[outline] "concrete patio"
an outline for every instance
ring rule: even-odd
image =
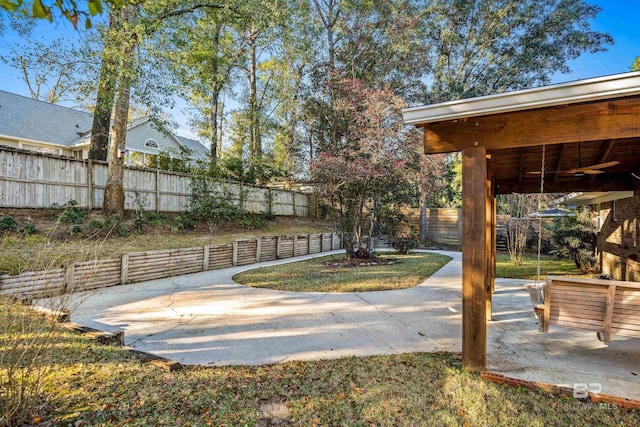
[[[187,364],[215,365],[280,363],[291,360],[304,360],[410,352],[461,351],[461,254],[454,252],[439,252],[453,257],[452,261],[419,286],[402,290],[359,293],[295,293],[244,287],[233,282],[232,276],[246,269],[292,261],[281,261],[217,270],[76,294],[70,302],[73,321],[106,331],[124,330],[127,345]],[[540,333],[525,286],[529,281],[497,279],[492,321],[488,323],[488,370],[517,378],[554,384],[602,384],[602,393],[640,400],[640,340],[616,337],[607,346],[596,339],[595,333],[553,326],[548,334]]]

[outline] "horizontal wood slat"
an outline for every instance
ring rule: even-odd
[[[633,282],[612,281],[593,279],[569,278],[548,276],[545,292],[545,301],[541,326],[541,331],[546,332],[551,324],[595,331],[599,333],[598,337],[606,342],[610,341],[612,334],[616,334],[640,338],[640,284]]]
[[[294,236],[282,236],[280,237],[260,237],[260,245],[256,239],[238,241],[233,244],[222,244],[205,247],[186,248],[150,251],[125,254],[119,259],[98,260],[75,263],[65,268],[43,271],[33,271],[15,275],[0,275],[0,293],[36,298],[55,296],[63,293],[85,291],[127,283],[133,283],[185,274],[200,272],[205,268],[209,270],[233,266],[234,256],[234,246],[237,247],[237,265],[248,265],[256,262],[258,246],[260,250],[260,261],[266,261],[278,259],[278,246],[280,246],[279,258],[293,257]],[[330,251],[338,238],[336,234],[303,235],[295,237],[299,254],[307,253],[309,245],[319,251]],[[208,260],[203,259],[208,253]],[[323,242],[328,244],[322,247]]]

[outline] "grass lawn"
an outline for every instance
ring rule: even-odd
[[[382,259],[397,259],[398,263],[389,265],[363,266],[359,267],[329,266],[324,264],[329,261],[335,261],[345,258],[343,254],[317,258],[310,260],[251,270],[236,275],[232,278],[237,282],[248,286],[288,291],[303,292],[355,292],[400,289],[416,286],[423,281],[448,262],[451,258],[443,255],[426,253],[414,253],[407,255],[381,255]]]
[[[460,355],[447,353],[413,354],[288,363],[268,366],[192,367],[171,373],[142,363],[120,348],[95,345],[83,337],[63,330],[56,330],[40,362],[49,369],[42,379],[43,391],[35,403],[36,412],[24,420],[28,424],[100,426],[259,426],[282,425],[302,426],[323,425],[360,426],[502,426],[591,425],[624,426],[637,425],[639,413],[579,407],[580,403],[572,399],[549,396],[541,392],[484,382],[478,375],[460,372]],[[285,404],[290,414],[288,422],[278,424],[267,418],[260,408],[266,403]],[[7,367],[0,365],[0,380]],[[0,361],[6,350],[0,346]]]
[[[535,280],[537,275],[537,255],[525,255],[523,264],[518,266],[513,264],[510,259],[508,253],[498,253],[496,263],[496,277],[501,278],[528,279]],[[584,274],[577,268],[572,260],[565,258],[559,258],[554,256],[542,255],[540,267],[541,279],[545,280],[547,275],[562,275],[583,276]]]

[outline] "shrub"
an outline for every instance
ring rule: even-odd
[[[9,230],[11,231],[16,229],[17,228],[17,224],[14,218],[10,216],[3,216],[0,220],[0,230]]]
[[[29,236],[35,233],[36,233],[37,229],[36,229],[35,225],[31,224],[26,224],[25,226],[20,229],[22,230],[20,230],[24,237],[25,236]]]
[[[57,217],[57,220],[64,223],[81,224],[83,223],[87,215],[86,210],[77,206],[78,202],[74,200],[70,200],[58,208],[63,210]],[[53,204],[51,208],[55,208]]]
[[[250,229],[260,229],[266,227],[268,218],[267,216],[261,214],[249,213],[244,213],[241,217],[236,220],[235,223],[242,227]]]
[[[146,212],[144,215],[144,221],[148,224],[154,227],[158,227],[164,225],[166,222],[163,216],[155,212]]]
[[[193,220],[189,214],[180,214],[175,217],[175,221],[179,230],[190,230],[194,229],[195,225],[195,221]]]
[[[558,246],[557,250],[550,252],[555,254],[573,259],[576,266],[586,273],[595,271],[597,267],[597,259],[595,255],[596,241],[595,229],[591,221],[589,208],[581,208],[576,211],[576,216],[568,216],[554,219],[551,224],[547,226],[548,230]]]

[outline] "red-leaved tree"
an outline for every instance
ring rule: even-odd
[[[403,202],[414,189],[411,184],[411,170],[419,167],[419,134],[405,127],[399,110],[405,106],[404,100],[387,88],[375,89],[366,87],[358,80],[344,80],[339,83],[338,97],[334,105],[334,112],[345,125],[342,134],[334,146],[316,156],[311,165],[311,175],[325,197],[338,207],[339,215],[337,224],[348,258],[354,254],[354,244],[363,245],[362,225],[366,221],[365,206]]]

